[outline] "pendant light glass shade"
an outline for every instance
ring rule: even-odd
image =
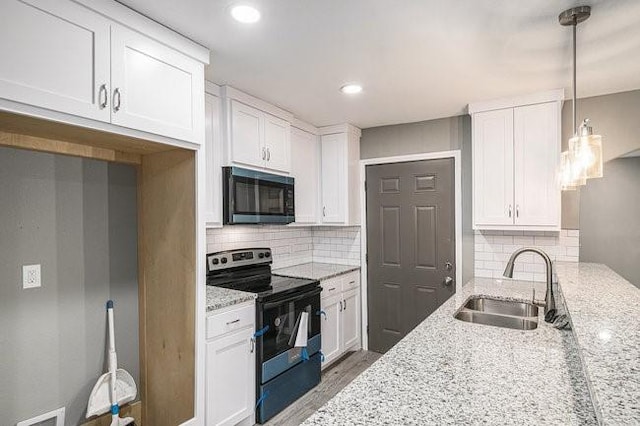
[[[577,162],[573,161],[572,156],[570,151],[564,151],[561,155],[560,178],[560,186],[563,191],[570,190],[576,190],[578,187],[586,184],[586,178],[583,177],[584,170]]]
[[[600,135],[593,135],[592,129],[589,125],[589,120],[586,118],[580,127],[578,136],[575,136],[569,140],[569,149],[571,160],[579,169],[579,176],[584,179],[599,178],[603,176],[602,138]]]

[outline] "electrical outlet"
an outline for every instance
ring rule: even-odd
[[[41,264],[36,264],[34,265],[23,265],[23,289],[41,287]]]

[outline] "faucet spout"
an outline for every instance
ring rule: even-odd
[[[553,266],[550,257],[542,250],[532,247],[524,247],[515,251],[511,256],[505,268],[503,275],[508,278],[513,278],[513,273],[515,261],[521,254],[528,252],[535,253],[542,257],[546,266],[546,283],[545,306],[544,312],[545,314],[545,321],[551,322],[555,316],[556,309],[555,300],[553,289]]]

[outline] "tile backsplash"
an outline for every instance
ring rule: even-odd
[[[360,264],[360,227],[290,227],[279,225],[256,225],[252,226],[234,225],[221,228],[207,229],[207,253],[249,247],[268,247],[272,249],[273,255],[273,269],[281,268],[313,261],[346,264]]]
[[[474,276],[485,277],[501,278],[506,264],[510,256],[515,250],[524,246],[535,246],[545,251],[553,261],[579,262],[579,230],[563,230],[559,232],[499,231],[475,231],[475,255]],[[517,259],[514,270],[514,278],[523,280],[546,281],[544,261],[537,254],[525,253]]]

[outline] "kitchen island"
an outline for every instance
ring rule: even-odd
[[[538,297],[544,296],[544,283],[478,278],[473,279],[361,375],[306,421],[304,425],[439,424],[477,424],[564,425],[627,424],[640,421],[637,413],[638,387],[638,358],[629,359],[634,343],[617,340],[616,348],[607,353],[603,350],[584,356],[585,351],[600,346],[589,341],[588,333],[581,331],[584,327],[593,327],[597,317],[604,321],[612,307],[599,292],[592,292],[588,301],[579,287],[614,282],[605,290],[618,295],[622,292],[632,305],[640,292],[604,266],[582,264],[574,266],[559,266],[560,286],[565,281],[569,314],[580,317],[586,305],[604,303],[588,312],[592,319],[574,320],[574,330],[559,330],[544,322],[541,309],[537,329],[522,331],[468,323],[454,319],[455,312],[473,294],[531,301],[533,290]],[[614,333],[621,333],[638,343],[640,335],[630,336],[637,327],[638,312],[631,308],[622,311],[635,316],[628,317],[627,326],[618,323]],[[629,382],[623,389],[617,381],[606,386],[606,365],[613,365],[623,370],[617,373],[609,372],[611,378],[626,374]],[[608,356],[599,362],[603,367],[588,372],[589,364],[598,364],[593,356]],[[621,356],[630,362],[625,366],[618,362]]]

